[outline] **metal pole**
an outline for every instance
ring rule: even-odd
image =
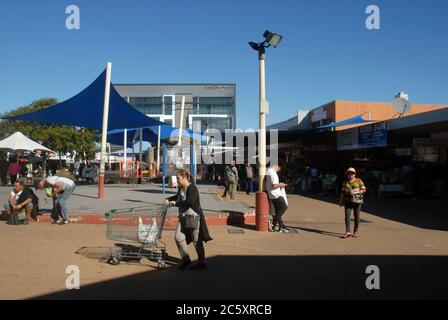
[[[124,129],[124,163],[123,167],[124,175],[125,179],[127,176],[127,129]]]
[[[183,122],[184,112],[185,100],[185,96],[182,96],[181,105],[181,110],[179,128],[178,144],[180,147],[182,138]]]
[[[259,121],[259,139],[258,143],[259,161],[259,181],[258,190],[263,191],[264,180],[266,172],[266,116],[264,108],[265,98],[265,54],[260,52],[259,57],[259,106],[260,110]]]
[[[142,183],[142,163],[143,155],[142,144],[143,134],[143,130],[144,129],[140,128],[140,132],[139,147],[139,165],[137,170],[138,174],[140,177],[138,181],[140,182],[138,183]]]
[[[161,126],[158,126],[158,133],[157,150],[157,161],[156,174],[158,175],[160,172],[160,138],[161,130]]]
[[[167,153],[166,146],[167,145],[163,144],[162,156],[163,160],[162,167],[162,190],[164,197],[165,195],[165,187],[166,189],[165,182],[165,178],[167,175]]]
[[[100,199],[104,197],[104,185],[105,163],[105,159],[104,159],[106,151],[107,134],[108,118],[109,106],[110,88],[110,84],[112,63],[108,61],[106,69],[105,85],[104,100],[103,110],[102,133],[101,151],[100,162],[100,167],[98,183],[98,198]]]
[[[191,157],[191,176],[193,181],[191,182],[196,183],[196,147],[194,139],[193,141],[192,139]]]

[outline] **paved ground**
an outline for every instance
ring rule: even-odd
[[[389,200],[383,206],[372,199],[363,213],[359,239],[339,239],[344,230],[342,209],[327,200],[294,195],[289,197],[290,208],[285,216],[286,225],[298,232],[289,234],[255,232],[250,224],[242,227],[216,226],[210,228],[214,240],[206,244],[208,266],[206,270],[194,270],[178,271],[175,267],[179,257],[173,238],[173,231],[166,231],[163,235],[169,256],[167,269],[163,271],[155,269],[156,263],[141,260],[141,264],[125,263],[115,266],[97,261],[117,241],[105,240],[105,225],[71,224],[64,227],[44,223],[34,223],[27,226],[10,226],[0,222],[0,299],[28,298],[73,299],[121,298],[154,299],[332,299],[424,298],[447,299],[448,236],[446,211],[430,212],[440,205],[446,209],[447,201]],[[81,289],[68,291],[65,287],[67,265],[77,265],[80,269]],[[380,290],[367,290],[365,284],[367,278],[366,269],[369,265],[377,265],[380,271]],[[254,198],[239,194],[239,199],[251,202]],[[219,210],[231,201],[222,201],[215,209]],[[228,233],[228,229],[243,230],[241,234]],[[429,208],[422,211],[418,208]]]
[[[157,184],[125,185],[127,184],[108,184],[105,188],[104,198],[100,200],[96,198],[98,193],[97,185],[81,185],[77,187],[74,193],[70,198],[68,204],[71,214],[102,214],[112,209],[117,209],[149,206],[163,203],[164,198],[168,197],[176,194],[177,189],[167,188],[165,196],[163,196],[161,186]],[[223,207],[223,202],[215,192],[216,186],[212,185],[198,185],[201,196],[201,203],[205,213],[236,212],[245,212],[249,209],[243,201],[227,201]],[[52,206],[52,202],[45,195],[45,191],[41,189],[36,191],[40,199],[40,208],[44,210],[50,210]],[[8,200],[12,187],[0,187],[0,200]],[[176,207],[169,210],[170,214],[177,215]]]

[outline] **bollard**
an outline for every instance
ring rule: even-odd
[[[259,231],[268,231],[269,209],[269,203],[266,192],[259,191],[257,192],[256,193],[256,230]]]

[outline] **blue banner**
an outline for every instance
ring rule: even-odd
[[[358,144],[358,148],[364,148],[383,147],[387,146],[387,122],[379,122],[372,124],[359,127]]]

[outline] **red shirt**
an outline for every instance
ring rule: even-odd
[[[12,161],[9,165],[8,170],[9,174],[12,175],[18,175],[20,172],[20,166],[18,162],[12,163]]]

